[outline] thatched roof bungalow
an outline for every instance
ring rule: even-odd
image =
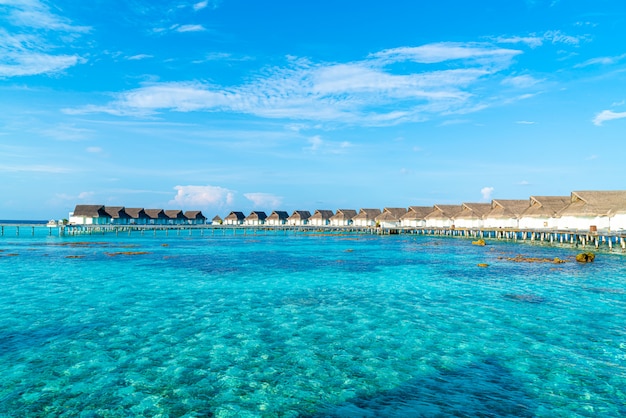
[[[270,225],[278,226],[281,225],[285,225],[289,216],[287,212],[285,211],[274,211],[265,219],[265,224]]]
[[[201,224],[205,224],[207,219],[203,214],[201,211],[197,211],[193,210],[195,211],[187,211],[183,214],[188,224],[193,224],[197,225]]]
[[[622,223],[622,216],[626,210],[626,191],[575,191],[571,193],[570,204],[558,212],[557,228],[562,230],[566,229],[575,230],[603,230],[624,228],[624,223]],[[611,223],[611,219],[616,217],[613,229]]]
[[[361,208],[359,212],[353,219],[353,225],[358,226],[366,227],[371,226],[376,226],[376,217],[382,213],[380,209]]]
[[[105,206],[104,209],[106,213],[110,216],[110,223],[120,225],[126,225],[130,223],[131,218],[126,212],[124,207],[120,206]]]
[[[165,213],[163,209],[144,209],[144,213],[146,214],[148,220],[147,223],[153,225],[163,225],[168,223],[169,219]]]
[[[492,207],[490,203],[462,203],[462,210],[453,217],[455,228],[482,228],[484,225],[484,216],[490,211]]]
[[[211,224],[214,225],[219,225],[223,224],[223,219],[218,215],[215,215],[211,221]]]
[[[406,208],[384,208],[382,213],[376,216],[375,220],[376,224],[383,228],[398,228],[401,224],[401,220],[402,216],[406,215],[408,211]]]
[[[330,224],[330,219],[333,215],[333,212],[330,210],[316,210],[313,215],[309,219],[309,224],[315,226],[326,226]]]
[[[125,208],[126,214],[130,217],[129,222],[131,224],[140,225],[144,225],[148,222],[148,218],[143,208]]]
[[[426,223],[425,217],[433,211],[433,207],[425,206],[410,206],[406,214],[403,215],[400,219],[400,225],[403,227],[425,227]]]
[[[529,200],[529,206],[522,213],[519,222],[519,229],[548,229],[557,227],[558,213],[571,203],[571,198],[567,196],[531,196]]]
[[[356,210],[350,209],[338,209],[334,215],[330,217],[329,221],[331,226],[347,226],[352,225],[353,219],[357,214]]]
[[[305,210],[295,210],[292,215],[287,218],[287,223],[290,225],[300,226],[305,225],[308,223],[311,216],[310,212]]]
[[[262,211],[252,211],[244,220],[244,225],[255,226],[263,225],[266,221],[267,217],[266,213]]]
[[[242,212],[236,211],[231,211],[224,219],[224,224],[227,225],[241,225],[243,224],[246,217],[245,216]]]
[[[519,228],[519,221],[523,213],[529,206],[529,200],[521,200],[493,199],[491,205],[491,209],[484,217],[484,228]]]
[[[76,205],[74,211],[70,215],[68,220],[70,224],[81,225],[100,225],[109,224],[111,220],[111,216],[106,211],[104,205]]]
[[[438,205],[434,205],[430,213],[425,216],[426,227],[439,228],[443,228],[452,227],[454,224],[454,218],[456,214],[461,212],[464,208],[460,205]]]

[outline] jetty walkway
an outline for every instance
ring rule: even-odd
[[[537,230],[470,228],[450,228],[416,227],[391,228],[350,226],[300,226],[282,225],[278,226],[266,225],[213,225],[209,224],[191,225],[70,225],[50,226],[43,224],[0,224],[0,238],[8,236],[30,236],[41,235],[44,229],[46,235],[53,236],[104,235],[108,234],[123,235],[151,235],[155,236],[186,235],[192,236],[231,235],[277,235],[300,234],[371,235],[417,235],[511,241],[601,249],[626,253],[626,231],[611,232],[607,231]]]

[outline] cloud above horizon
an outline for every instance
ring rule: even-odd
[[[203,186],[192,185],[182,186],[179,185],[174,187],[177,192],[176,196],[168,203],[175,204],[185,207],[218,207],[230,206],[234,201],[235,193],[228,189],[218,186],[207,185]]]
[[[471,113],[504,101],[484,92],[485,85],[496,79],[499,85],[506,78],[501,74],[512,65],[515,57],[522,54],[521,50],[500,48],[490,43],[436,43],[421,46],[388,49],[370,55],[363,60],[343,63],[315,63],[303,58],[287,57],[286,65],[266,68],[244,84],[226,87],[201,81],[178,81],[146,83],[138,88],[114,94],[115,100],[103,105],[93,104],[78,108],[64,109],[67,114],[104,113],[113,115],[145,117],[167,112],[226,112],[253,115],[258,117],[330,122],[349,125],[384,126],[428,120],[435,116]],[[528,75],[509,78],[509,84],[518,88],[529,88],[540,81]],[[394,68],[397,63],[421,64],[414,71],[398,73]]]
[[[274,195],[273,194],[256,192],[257,193],[245,193],[244,197],[252,202],[255,208],[271,208],[273,209],[279,207],[282,203],[282,198]]]

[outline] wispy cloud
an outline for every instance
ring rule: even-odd
[[[529,75],[522,75],[520,76],[516,76],[505,78],[502,82],[503,85],[505,85],[517,88],[527,88],[532,87],[539,83],[545,80],[535,78]]]
[[[612,65],[618,63],[626,58],[626,54],[622,54],[618,56],[597,57],[590,59],[579,64],[575,65],[575,68],[580,68],[597,65]]]
[[[614,112],[610,110],[604,110],[596,115],[593,120],[593,123],[597,126],[601,126],[604,122],[612,120],[621,119],[626,118],[626,112]]]
[[[557,30],[553,30],[551,31],[547,31],[542,34],[535,34],[535,33],[524,36],[502,36],[493,38],[494,41],[498,43],[509,44],[524,44],[532,48],[540,47],[546,43],[557,44],[564,44],[572,46],[577,46],[583,41],[587,39],[585,36],[577,36],[569,35]]]
[[[196,11],[198,11],[204,9],[208,6],[209,2],[206,0],[205,1],[201,1],[197,3],[196,3],[191,7]]]
[[[145,54],[138,54],[136,55],[135,55],[127,57],[128,60],[142,60],[146,59],[153,58],[153,55]]]
[[[530,121],[520,120],[515,122],[516,124],[527,125],[532,125],[536,124],[536,122]]]
[[[313,63],[308,60],[289,57],[286,66],[266,68],[246,83],[238,86],[226,87],[196,81],[160,83],[148,83],[139,88],[117,94],[116,100],[104,105],[91,105],[76,109],[66,109],[67,113],[103,112],[115,115],[147,116],[166,111],[187,112],[196,111],[244,113],[266,118],[277,118],[382,126],[429,119],[434,116],[471,113],[489,106],[491,99],[482,87],[494,76],[510,67],[521,51],[498,48],[488,44],[437,43],[413,48],[408,47],[389,49],[370,55],[364,60],[345,63]],[[392,64],[405,61],[429,64],[411,73],[398,73]],[[529,85],[539,81],[529,76],[522,76],[516,80],[518,85]],[[456,63],[451,69],[448,62]]]
[[[308,139],[309,146],[304,149],[310,152],[317,153],[336,154],[340,154],[346,152],[352,145],[349,141],[336,142],[323,140],[319,135],[317,135]]]
[[[182,33],[189,32],[200,32],[208,30],[202,25],[196,24],[189,24],[185,25],[176,26],[172,29],[178,32]]]
[[[275,208],[279,207],[282,203],[282,198],[274,195],[273,194],[256,192],[257,193],[245,193],[244,197],[252,202],[255,208]]]
[[[19,2],[3,0],[0,4],[6,11],[5,15],[0,15],[0,23],[4,22],[4,28],[0,28],[0,77],[10,77],[57,73],[85,61],[78,54],[58,54],[53,51],[58,47],[68,45],[78,36],[91,31],[90,27],[73,25],[70,20],[52,13],[46,5],[36,0]]]
[[[231,190],[219,186],[205,185],[194,185],[180,186],[174,188],[177,192],[176,196],[168,203],[175,205],[179,205],[183,207],[219,207],[228,206],[233,203],[235,194]]]

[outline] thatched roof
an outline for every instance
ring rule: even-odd
[[[285,211],[273,211],[267,219],[268,220],[287,220],[287,219],[289,216],[287,212]]]
[[[203,215],[201,211],[188,211],[184,212],[184,217],[190,220],[206,220],[207,218]]]
[[[165,210],[164,212],[167,218],[172,219],[185,219],[185,217],[182,211],[183,210]]]
[[[373,220],[382,213],[380,209],[371,209],[361,208],[358,214],[354,217],[353,216],[353,220]]]
[[[146,218],[147,216],[143,208],[125,208],[125,212],[133,219]]]
[[[406,214],[401,217],[401,220],[424,220],[427,215],[433,211],[433,206],[410,206]]]
[[[456,214],[461,212],[463,210],[463,206],[459,205],[442,205],[436,204],[438,205],[434,205],[430,213],[425,216],[424,219],[449,219],[453,218]]]
[[[223,220],[233,220],[242,221],[245,219],[245,215],[241,212],[237,211],[233,211]]]
[[[622,213],[626,212],[626,191],[576,191],[571,193],[571,203],[559,212],[557,216],[612,216],[617,213]]]
[[[308,220],[311,216],[310,212],[305,210],[297,210],[293,212],[293,214],[287,219],[292,220]]]
[[[103,217],[107,217],[109,216],[106,212],[103,205],[76,205],[74,210],[73,215],[79,217],[88,217],[92,218]]]
[[[111,218],[116,219],[130,219],[130,216],[125,212],[125,208],[121,206],[105,206],[104,209],[105,211]]]
[[[165,213],[162,209],[144,209],[144,213],[146,214],[148,218],[153,219],[166,219],[168,218]]]
[[[519,219],[524,211],[528,208],[530,204],[528,200],[508,200],[500,199],[496,200],[492,200],[491,209],[485,216],[485,218],[496,218]]]
[[[407,208],[384,208],[383,212],[374,219],[377,221],[399,221],[403,216],[407,214]]]
[[[215,215],[217,216],[213,217],[212,222],[215,223],[219,223],[223,221],[221,217],[219,215]]]
[[[563,209],[571,203],[571,198],[567,196],[530,196],[530,206],[522,213],[522,217],[531,217],[548,218],[555,217],[559,211]]]
[[[321,219],[322,220],[329,220],[333,215],[333,214],[332,210],[316,210],[314,214],[312,215],[310,219],[315,220]]]
[[[267,219],[267,216],[265,212],[261,211],[253,211],[244,219],[249,220],[257,220],[261,221]]]
[[[357,214],[356,210],[350,209],[338,209],[335,215],[331,216],[329,220],[350,220],[354,218]]]

